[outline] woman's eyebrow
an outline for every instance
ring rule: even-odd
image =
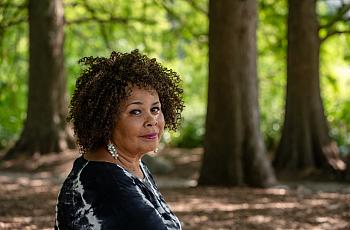
[[[143,104],[142,101],[134,101],[129,103],[128,102],[127,106],[134,105],[132,104],[141,105]]]
[[[143,102],[141,101],[132,101],[134,102],[129,102],[131,103],[127,104],[127,106],[134,105],[143,105]],[[160,101],[155,101],[157,102],[152,103],[152,107],[154,105],[160,104]]]

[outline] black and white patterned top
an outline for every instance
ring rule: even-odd
[[[145,165],[141,162],[141,168],[145,177],[142,181],[121,167],[115,164],[106,162],[86,161],[82,156],[75,160],[72,170],[64,182],[59,194],[56,207],[56,212],[55,229],[59,230],[72,229],[97,230],[101,229],[122,230],[126,229],[159,230],[177,230],[181,229],[180,222],[170,209],[159,192],[157,187],[151,174]]]

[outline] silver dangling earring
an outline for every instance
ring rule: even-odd
[[[107,149],[108,151],[114,159],[117,159],[119,155],[118,154],[117,150],[114,144],[110,141],[109,142],[107,145]]]

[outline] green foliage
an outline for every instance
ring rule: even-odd
[[[286,57],[287,41],[286,37],[287,7],[287,1],[268,0],[260,2],[260,9],[259,13],[260,21],[258,29],[258,46],[259,56],[258,60],[260,87],[260,95],[259,99],[261,112],[261,125],[267,146],[272,151],[278,143],[283,124],[286,77]],[[350,154],[350,131],[349,94],[348,92],[350,84],[349,80],[350,72],[349,62],[350,58],[350,36],[343,34],[331,38],[321,45],[320,62],[321,92],[325,108],[325,111],[330,124],[331,137],[338,143],[343,154]],[[321,25],[325,25],[331,21],[337,12],[337,5],[330,4],[330,1],[318,1],[318,12]],[[330,30],[342,30],[349,29],[349,24],[342,21],[335,23]],[[328,31],[324,28],[321,28],[319,36],[324,37]]]
[[[187,105],[184,110],[183,115],[185,119],[179,131],[175,133],[170,133],[170,137],[168,141],[171,146],[190,148],[196,147],[203,146],[203,142],[205,130],[205,112],[206,107],[203,98],[197,97],[191,96],[193,97],[185,97],[185,104]]]
[[[136,48],[158,59],[167,66],[174,69],[182,76],[186,106],[183,116],[183,124],[179,132],[165,134],[165,141],[172,146],[195,147],[203,144],[207,91],[208,40],[207,35],[208,22],[207,11],[207,0],[190,1],[186,0],[147,0],[143,1],[129,0],[64,0],[66,25],[65,30],[65,62],[69,92],[73,91],[76,78],[81,70],[77,62],[82,56],[104,56],[110,54],[111,50],[128,51]],[[283,123],[286,77],[286,68],[287,0],[259,0],[258,45],[258,69],[260,94],[259,99],[261,114],[261,126],[268,148],[273,150],[278,142]],[[6,147],[19,136],[25,118],[26,104],[28,57],[28,28],[26,23],[3,29],[1,26],[26,17],[26,11],[13,9],[6,11],[0,9],[0,148]],[[341,35],[330,38],[321,47],[321,87],[327,116],[330,122],[331,135],[339,144],[344,154],[350,152],[350,103],[347,91],[349,87],[350,36]],[[325,1],[319,1],[318,8],[321,24],[325,25],[334,15],[336,9]],[[333,29],[344,29],[348,24],[340,22],[333,25]],[[7,1],[6,2],[21,5],[25,4],[25,0]],[[321,28],[319,36],[325,36],[326,30]]]
[[[190,119],[187,119],[186,121],[181,128],[177,133],[173,133],[172,132],[170,145],[173,146],[185,148],[192,148],[200,146],[203,146],[204,132],[204,116],[197,116],[199,117],[194,117]]]
[[[349,60],[346,59],[350,54],[349,37],[343,35],[333,37],[326,41],[321,48],[321,64],[320,68],[321,74],[321,90],[325,106],[325,110],[330,126],[331,136],[336,141],[340,148],[341,153],[344,155],[350,154],[350,100],[349,96],[350,78],[349,80],[350,73]]]
[[[26,104],[27,102],[26,97],[27,87],[26,82],[27,82],[26,78],[28,62],[27,41],[26,37],[22,36],[23,34],[27,33],[27,28],[23,25],[16,28],[17,29],[12,28],[5,31],[2,41],[2,56],[0,60],[0,149],[6,147],[8,144],[13,142],[18,136],[21,130],[23,122],[25,118]]]
[[[207,79],[207,31],[208,23],[207,16],[190,5],[188,1],[128,1],[122,0],[109,2],[107,9],[102,1],[88,1],[84,4],[74,5],[72,0],[66,2],[65,14],[68,22],[73,22],[83,17],[94,17],[105,21],[112,14],[121,19],[126,19],[125,23],[98,23],[94,21],[76,24],[69,24],[66,28],[66,41],[65,45],[66,65],[69,75],[69,90],[73,90],[75,80],[79,73],[80,69],[76,62],[81,56],[100,55],[107,55],[112,50],[128,51],[137,48],[151,56],[157,57],[160,61],[180,74],[183,78],[184,96],[186,103],[186,108],[198,108],[190,113],[185,112],[183,125],[180,131],[169,136],[170,144],[191,147],[201,145],[204,131],[204,115]],[[197,5],[205,9],[206,1],[197,1]],[[89,8],[93,8],[95,12],[87,10],[86,3]],[[194,117],[202,117],[202,119],[194,119]]]
[[[9,143],[13,142],[20,132],[25,115],[26,105],[26,99],[25,95],[27,90],[26,82],[27,62],[28,62],[27,47],[28,43],[26,37],[22,36],[28,32],[26,25],[21,24],[15,28],[8,26],[14,23],[19,22],[26,17],[26,12],[23,8],[25,1],[15,0],[13,1],[5,0],[1,2],[2,6],[0,8],[0,149],[6,147]]]
[[[109,55],[111,50],[128,51],[137,48],[151,56],[156,57],[163,63],[178,72],[184,78],[185,98],[188,108],[192,107],[194,101],[203,112],[206,92],[206,76],[207,48],[206,43],[207,37],[206,33],[208,24],[206,15],[193,7],[192,4],[206,11],[206,1],[201,0],[194,3],[186,0],[176,1],[150,0],[143,1],[129,0],[64,0],[66,23],[65,29],[65,64],[68,81],[69,92],[73,91],[76,78],[80,72],[80,67],[76,62],[83,56],[102,56]],[[18,137],[25,117],[26,105],[26,84],[28,64],[28,25],[25,23],[20,25],[7,28],[2,40],[0,72],[0,97],[1,101],[0,116],[0,148],[7,146]],[[0,10],[0,23],[4,23],[4,18],[15,21],[14,12],[9,16],[9,11],[4,12]],[[16,5],[23,5],[26,1],[12,1]],[[188,118],[184,116],[184,127],[186,127]],[[198,111],[192,111],[193,115],[198,115]],[[198,125],[203,130],[203,122]]]
[[[286,33],[287,9],[286,1],[272,0],[266,1],[259,1],[259,20],[260,20],[257,33],[258,37],[258,71],[260,96],[259,98],[261,118],[261,127],[265,140],[267,148],[273,150],[276,146],[279,140],[281,129],[283,124],[286,77],[286,50],[287,46]]]

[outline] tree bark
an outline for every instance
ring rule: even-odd
[[[66,80],[64,70],[64,57],[63,53],[64,35],[64,22],[63,5],[62,0],[30,0],[28,8],[29,12],[29,67],[28,96],[27,117],[20,138],[12,149],[7,153],[6,158],[12,158],[18,155],[23,155],[43,154],[51,152],[59,152],[65,149],[74,147],[74,143],[71,132],[68,128],[66,123],[67,109]]]
[[[293,0],[289,0],[288,31],[287,70],[287,85],[285,117],[281,140],[277,149],[274,161],[274,165],[277,170],[282,173],[292,172],[295,176],[295,172],[311,172],[315,169],[344,169],[345,165],[339,158],[339,152],[336,143],[332,141],[329,135],[329,129],[325,115],[320,92],[319,69],[320,39],[318,33],[318,24],[316,12],[316,1],[312,0],[307,1]]]
[[[223,0],[219,1],[209,0],[209,74],[208,101],[206,122],[205,149],[199,181],[199,185],[227,185],[231,186],[246,185],[258,187],[266,187],[275,183],[275,177],[266,154],[263,139],[260,131],[259,116],[256,53],[256,41],[257,5],[256,0]]]

